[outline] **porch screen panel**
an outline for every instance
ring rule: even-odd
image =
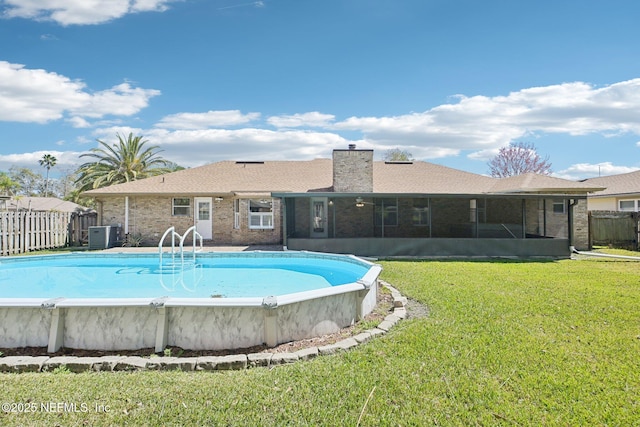
[[[445,238],[468,238],[473,237],[472,224],[469,220],[470,218],[470,199],[464,198],[432,198],[430,203],[431,213],[431,217],[432,237]]]
[[[398,202],[396,198],[384,198],[382,199],[375,199],[375,209],[374,213],[376,226],[381,226],[384,217],[384,226],[398,226]]]

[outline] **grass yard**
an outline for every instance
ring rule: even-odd
[[[550,262],[486,261],[384,262],[383,278],[407,296],[430,306],[430,317],[403,320],[390,333],[347,353],[267,369],[221,372],[159,372],[71,374],[63,370],[53,373],[0,375],[3,402],[70,402],[78,404],[79,412],[0,413],[0,425],[266,425],[335,426],[426,425],[461,426],[476,425],[563,426],[592,425],[625,426],[640,425],[640,263],[597,259]]]

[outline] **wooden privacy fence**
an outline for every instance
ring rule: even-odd
[[[86,238],[86,232],[89,225],[95,225],[96,218],[95,214],[84,215],[79,213],[38,211],[8,211],[0,213],[0,256],[24,253],[28,251],[61,247],[71,244],[83,244],[83,238]]]
[[[591,245],[609,246],[635,250],[639,250],[638,243],[640,236],[640,213],[636,212],[600,211],[589,211],[589,225],[590,241]]]
[[[93,210],[88,212],[74,212],[71,217],[71,220],[68,226],[69,234],[69,239],[68,244],[71,246],[82,246],[88,244],[89,235],[88,231],[90,226],[94,226],[97,225],[97,213]]]

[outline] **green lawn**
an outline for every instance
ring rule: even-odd
[[[636,262],[597,260],[551,262],[471,261],[384,262],[383,277],[404,294],[429,306],[430,317],[403,320],[388,334],[346,353],[268,369],[222,372],[69,373],[1,374],[2,402],[73,402],[87,405],[87,412],[0,414],[0,425],[323,425],[336,426],[420,425],[621,426],[640,425],[640,264]]]

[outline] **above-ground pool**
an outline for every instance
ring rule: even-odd
[[[170,345],[195,350],[239,349],[260,345],[274,346],[281,343],[335,332],[367,315],[376,304],[378,276],[381,270],[380,266],[352,256],[289,251],[281,252],[250,252],[181,254],[137,254],[75,253],[63,255],[0,258],[0,348],[45,347],[52,353],[61,348],[104,350],[132,350],[153,347],[158,352]]]

